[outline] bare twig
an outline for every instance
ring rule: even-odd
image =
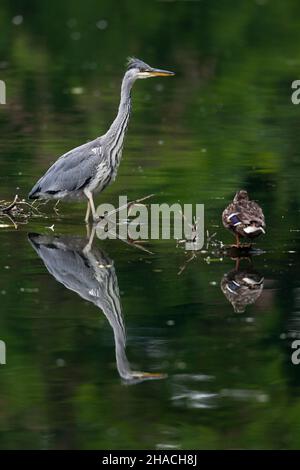
[[[187,268],[187,266],[193,259],[197,258],[197,255],[195,251],[193,251],[191,257],[187,259],[185,263],[181,266],[177,274],[180,275],[184,272],[183,271]]]
[[[27,202],[28,201],[23,200],[19,201],[18,200],[18,205],[24,205],[28,207],[34,211],[39,215],[44,215],[38,210],[38,206],[36,207],[35,207],[32,202],[32,204]]]
[[[138,243],[136,242],[138,241],[133,241],[119,237],[117,235],[117,238],[125,243],[130,246],[134,246],[136,248],[140,249],[140,250],[152,255],[154,253],[147,249],[143,246]]]
[[[18,200],[18,195],[16,195],[12,203],[11,203],[7,206],[2,207],[1,210],[2,213],[7,213],[11,211],[16,205]]]
[[[9,214],[4,212],[3,215],[8,218],[13,225],[16,230],[18,227],[18,226],[14,220]]]
[[[142,198],[131,201],[121,206],[116,209],[111,211],[105,215],[106,218],[112,215],[121,211],[122,209],[127,208],[129,209],[136,204],[138,204],[154,196],[154,194],[150,194]]]
[[[58,214],[59,216],[59,211],[58,206],[60,202],[60,200],[58,199],[53,208],[53,209],[57,216]]]

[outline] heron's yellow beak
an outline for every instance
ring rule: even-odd
[[[175,74],[174,72],[158,69],[153,69],[149,71],[149,75],[154,77],[163,76],[161,77],[168,76],[174,76]]]
[[[156,373],[138,372],[132,372],[132,376],[135,378],[140,379],[163,379],[167,378],[167,374],[161,373]]]

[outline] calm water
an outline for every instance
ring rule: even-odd
[[[34,1],[14,12],[7,1],[1,7],[7,44],[2,44],[1,78],[7,82],[7,105],[0,108],[0,199],[11,200],[17,192],[22,198],[58,155],[104,132],[115,115],[124,59],[131,52],[154,64],[178,72],[175,78],[139,81],[133,89],[133,111],[117,181],[96,200],[116,204],[121,193],[132,199],[155,193],[153,202],[205,203],[206,230],[226,245],[234,239],[222,227],[220,214],[237,189],[246,188],[265,210],[268,234],[258,240],[259,256],[241,260],[240,268],[264,279],[262,291],[239,314],[223,293],[225,275],[235,269],[235,260],[219,254],[212,243],[194,259],[172,240],[147,243],[152,255],[119,241],[95,241],[88,257],[83,251],[86,241],[83,205],[61,205],[57,216],[50,205],[43,208],[44,217],[34,217],[16,229],[6,217],[0,218],[0,337],[7,345],[7,364],[0,367],[0,448],[77,449],[167,449],[300,448],[300,367],[291,363],[291,341],[300,336],[300,290],[299,267],[300,234],[299,161],[299,108],[290,102],[290,87],[299,70],[300,35],[295,12],[296,2],[285,2],[285,22],[279,2],[245,2],[245,7],[236,10],[236,6],[218,7],[218,2],[158,4],[144,11],[145,35],[137,16],[130,17],[137,29],[128,34],[114,19],[114,14],[107,5],[98,15],[108,23],[95,26],[96,5],[88,12],[62,10],[58,1],[47,15]],[[22,12],[24,19],[21,25],[15,26],[11,19]],[[123,13],[134,15],[129,2]],[[148,373],[137,377],[132,371]]]

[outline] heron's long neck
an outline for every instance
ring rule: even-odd
[[[99,284],[101,293],[98,304],[108,321],[113,331],[115,344],[116,361],[119,374],[123,379],[128,380],[131,378],[131,369],[126,354],[126,334],[120,299],[117,275],[113,266],[107,269],[103,276],[103,269],[99,269],[99,258],[95,259],[92,255],[88,256],[89,261],[94,267],[95,277]],[[111,265],[113,264],[112,260],[107,259],[106,263]]]
[[[132,374],[129,362],[126,355],[126,335],[119,295],[118,285],[109,287],[110,293],[110,300],[102,310],[108,321],[113,330],[115,345],[116,362],[118,371],[121,378],[128,380],[130,379]]]
[[[106,134],[106,138],[108,143],[107,150],[108,148],[108,156],[111,161],[113,165],[117,164],[120,158],[121,154],[120,150],[122,149],[123,145],[124,138],[127,128],[130,116],[131,106],[131,89],[134,82],[132,79],[125,74],[122,82],[121,93],[121,97],[119,106],[118,113],[110,128]]]

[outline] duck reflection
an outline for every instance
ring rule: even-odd
[[[30,233],[28,237],[31,244],[45,265],[51,275],[68,289],[74,291],[82,298],[92,303],[102,310],[113,330],[115,345],[116,362],[118,371],[121,378],[128,383],[135,383],[147,380],[164,378],[165,374],[158,374],[132,371],[126,355],[126,334],[119,293],[118,281],[113,261],[103,250],[92,246],[93,235],[88,244],[85,238],[66,236],[47,236],[34,233]]]
[[[256,302],[262,293],[264,285],[264,278],[253,266],[252,258],[249,254],[247,257],[248,265],[241,267],[241,258],[237,258],[235,268],[227,273],[225,273],[221,281],[221,289],[226,298],[233,305],[234,312],[239,313],[245,312],[247,306]]]

